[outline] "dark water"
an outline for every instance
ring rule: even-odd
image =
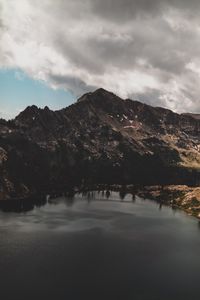
[[[127,195],[122,202],[118,194],[113,192],[108,200],[101,195],[96,193],[90,197],[77,195],[72,199],[61,198],[50,200],[43,206],[37,206],[30,210],[22,208],[23,213],[9,212],[0,212],[0,296],[2,300],[13,299],[27,300],[32,299],[76,300],[81,299],[168,300],[200,300],[200,233],[197,219],[187,216],[181,211],[175,211],[167,207],[160,208],[158,204],[150,201],[137,198],[134,202],[131,195]],[[20,211],[20,207],[13,210]]]

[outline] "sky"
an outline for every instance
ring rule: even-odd
[[[33,79],[29,77],[23,72],[19,70],[11,69],[4,69],[0,71],[0,118],[11,119],[17,115],[29,105],[36,105],[39,107],[43,107],[47,106],[54,110],[60,109],[69,105],[73,103],[75,99],[72,94],[67,91],[63,89],[53,89],[46,84],[45,82]]]
[[[15,116],[28,105],[34,104],[42,107],[46,105],[53,109],[65,107],[74,102],[81,95],[101,87],[113,92],[123,98],[135,99],[156,106],[162,106],[178,112],[189,112],[200,113],[200,0],[194,0],[61,0],[0,0],[0,117],[8,119]]]

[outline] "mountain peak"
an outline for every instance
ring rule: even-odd
[[[103,88],[99,88],[92,93],[94,94],[111,94],[113,93]]]
[[[44,109],[44,111],[50,111],[49,107],[47,106],[45,106]]]
[[[78,99],[77,102],[81,102],[86,100],[90,100],[103,98],[109,100],[107,99],[119,98],[119,97],[115,95],[115,94],[110,91],[107,90],[103,88],[99,88],[93,92],[90,92],[85,94]]]
[[[117,96],[112,92],[102,88],[100,88],[96,90],[91,94],[97,96],[101,96],[110,98],[113,97],[111,98],[115,97],[119,97]]]
[[[27,108],[23,111],[35,112],[39,110],[39,108],[35,105],[30,105],[32,106],[27,106]]]
[[[20,113],[16,118],[16,120],[25,121],[29,120],[30,118],[30,120],[34,120],[38,114],[40,110],[40,108],[39,108],[35,105],[30,105],[32,106],[28,106],[21,112]]]

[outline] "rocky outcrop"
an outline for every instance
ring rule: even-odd
[[[168,204],[172,206],[174,208],[180,208],[187,212],[189,214],[197,217],[200,218],[200,187],[189,187],[185,185],[175,186],[177,185],[173,185],[171,186],[151,186],[145,187],[139,191],[138,190],[138,195],[145,198],[149,198],[157,201],[161,204]]]
[[[7,122],[0,119],[0,146],[2,150],[0,169],[1,175],[0,188],[1,198],[25,196],[40,191],[45,191],[64,188],[68,186],[94,183],[123,184],[133,183],[142,185],[169,184],[185,184],[194,185],[199,183],[200,157],[200,120],[189,115],[180,115],[166,109],[153,107],[139,102],[128,99],[124,100],[102,88],[92,93],[85,94],[74,104],[64,109],[57,111],[52,111],[47,107],[41,109],[35,106],[28,107],[13,120]]]

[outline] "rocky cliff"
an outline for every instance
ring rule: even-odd
[[[46,191],[76,185],[91,183],[116,183],[127,184],[132,183],[145,185],[160,184],[189,184],[194,185],[199,183],[200,157],[200,119],[186,114],[177,114],[167,109],[152,106],[128,99],[124,100],[103,89],[99,89],[94,92],[83,95],[76,103],[64,109],[57,111],[52,111],[47,107],[41,109],[35,106],[29,106],[12,121],[0,120],[0,199],[25,196],[38,191]]]

